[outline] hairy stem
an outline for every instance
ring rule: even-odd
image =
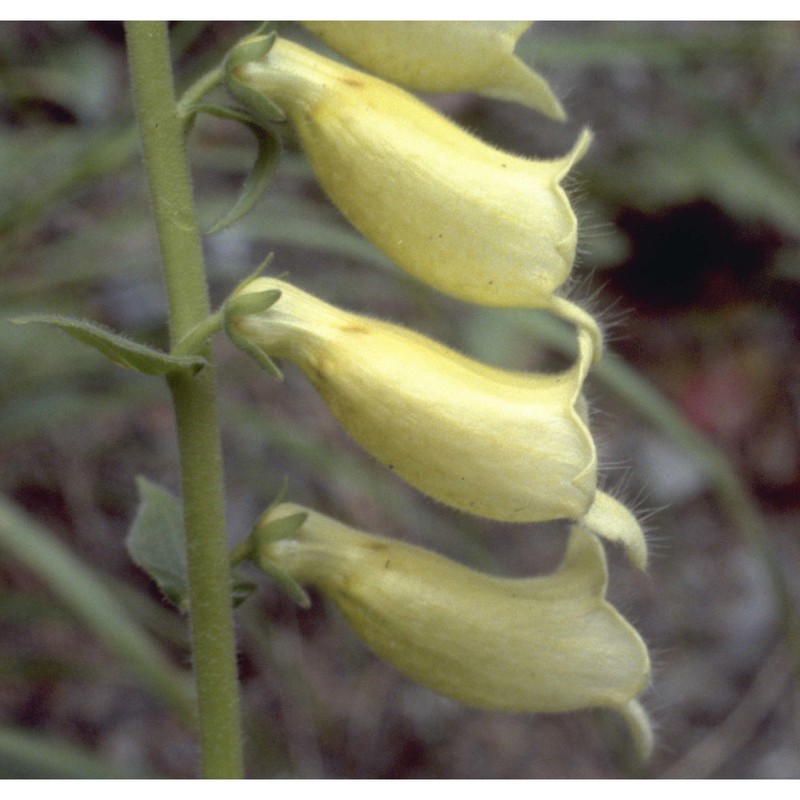
[[[204,776],[211,778],[235,778],[243,775],[238,687],[225,530],[222,463],[217,410],[217,389],[213,363],[206,347],[209,365],[194,376],[178,372],[169,379],[178,430],[188,561],[191,632]],[[132,22],[126,24],[129,58],[137,117],[162,257],[170,312],[170,336],[173,347],[210,314],[210,308],[202,250],[186,155],[183,123],[176,106],[166,23]]]

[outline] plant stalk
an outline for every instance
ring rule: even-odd
[[[202,353],[210,364],[193,377],[186,373],[175,373],[169,379],[177,425],[188,562],[191,635],[204,777],[211,778],[243,777],[240,713],[224,512],[223,479],[215,371],[209,347]],[[201,243],[185,146],[184,126],[176,104],[166,23],[137,21],[125,23],[133,93],[162,258],[170,315],[170,337],[173,348],[196,326],[211,314]]]

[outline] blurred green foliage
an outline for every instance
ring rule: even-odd
[[[765,297],[796,326],[800,246],[800,26],[791,23],[543,24],[523,39],[519,52],[553,82],[571,117],[566,128],[505,104],[469,98],[430,98],[482,136],[525,155],[564,153],[583,124],[594,128],[598,142],[581,168],[575,195],[586,223],[578,292],[613,300],[616,277],[642,246],[621,222],[631,213],[656,222],[676,209],[707,202],[742,234],[768,240],[751,277]],[[132,120],[121,27],[111,23],[0,23],[0,318],[35,312],[83,316],[158,348],[166,345],[166,315],[156,244]],[[124,612],[181,667],[186,667],[181,620],[159,605],[158,592],[129,564],[122,541],[136,509],[136,475],[176,487],[176,453],[167,393],[161,381],[115,368],[94,352],[45,327],[2,324],[0,328],[0,491],[11,508],[50,530],[98,580],[107,575]],[[369,461],[341,434],[316,396],[292,370],[278,385],[223,340],[218,342],[232,543],[241,540],[287,476],[291,498],[378,532],[424,541],[460,559],[513,572],[543,570],[557,561],[559,530],[547,529],[534,543],[509,528],[500,536],[477,519],[463,518],[420,498]],[[94,775],[128,773],[186,775],[194,769],[191,735],[156,698],[104,662],[107,642],[80,650],[81,635],[60,619],[62,599],[34,564],[6,557],[0,559],[0,776]],[[319,608],[302,619],[289,603],[266,589],[241,609],[243,690],[249,715],[251,775],[377,775],[460,776],[438,722],[411,736],[409,719],[373,708],[369,697],[399,697],[342,629],[323,634]],[[346,225],[317,188],[288,130],[281,129],[285,150],[273,183],[250,214],[206,241],[212,294],[218,302],[272,250],[275,270],[333,302],[398,321],[494,363],[525,369],[560,363],[572,347],[569,333],[541,317],[467,308],[415,285]],[[255,155],[251,135],[232,122],[200,115],[189,143],[201,219],[207,227],[231,208]],[[747,526],[753,505],[730,464],[668,403],[660,417],[644,378],[612,360],[593,385],[618,393],[630,413],[703,462],[720,492],[732,491],[745,505],[730,507]],[[245,24],[179,23],[172,28],[179,81],[185,87],[249,29]],[[355,722],[347,742],[338,735],[348,711],[337,696],[361,698],[364,730],[380,721],[397,735],[380,754]],[[600,743],[585,762],[563,758],[560,777],[626,775],[624,764],[604,762]],[[505,766],[516,776],[551,774],[552,762]],[[667,373],[643,359],[636,364],[657,386]],[[670,281],[669,264],[651,277],[653,294]],[[750,526],[757,546],[768,547],[757,513]],[[418,701],[418,715],[436,717],[435,701]],[[570,747],[570,721],[555,738]],[[288,34],[308,42],[307,34],[287,24]],[[313,660],[318,652],[330,660],[323,668]],[[441,707],[441,719],[453,719],[453,709]],[[622,349],[635,359],[635,343]]]

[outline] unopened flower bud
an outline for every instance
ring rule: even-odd
[[[301,23],[338,53],[372,73],[412,90],[434,92],[474,92],[490,97],[522,103],[556,119],[564,120],[564,111],[544,79],[513,54],[518,38],[530,27],[530,22],[492,21],[311,21]]]
[[[652,742],[647,717],[635,699],[648,683],[650,666],[647,649],[636,631],[605,599],[607,573],[604,552],[597,539],[580,526],[573,527],[562,564],[552,575],[523,579],[500,578],[478,572],[420,547],[360,532],[321,514],[290,504],[282,504],[270,510],[259,526],[303,512],[308,516],[292,537],[262,543],[258,557],[273,564],[301,584],[315,586],[332,599],[368,647],[413,680],[462,703],[480,708],[524,712],[561,712],[600,706],[619,709],[628,721],[643,757]]]
[[[368,452],[420,491],[454,508],[499,521],[532,522],[564,518],[578,520],[588,514],[601,520],[598,532],[623,543],[636,563],[644,567],[645,547],[641,529],[626,516],[619,531],[614,524],[614,501],[596,490],[596,450],[582,414],[581,388],[590,363],[592,347],[587,332],[579,333],[580,355],[571,369],[553,375],[511,372],[482,364],[410,330],[339,309],[283,281],[261,277],[248,284],[242,293],[280,290],[280,299],[264,313],[244,316],[234,321],[238,333],[269,356],[287,359],[300,367],[347,432]],[[600,502],[603,514],[591,511]]]
[[[592,333],[597,356],[601,338],[596,321],[579,307],[553,294],[568,278],[575,258],[577,221],[561,183],[589,146],[591,135],[584,130],[570,154],[544,162],[515,156],[482,142],[400,88],[362,72],[351,69],[280,37],[261,60],[238,63],[229,73],[229,88],[250,106],[254,92],[267,97],[285,111],[298,132],[314,172],[332,200],[355,227],[400,267],[434,288],[460,299],[488,306],[549,308]]]

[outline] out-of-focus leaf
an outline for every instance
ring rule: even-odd
[[[120,767],[105,760],[82,747],[78,747],[52,737],[9,726],[1,726],[0,731],[0,778],[11,779],[33,778],[88,779],[137,778],[147,777],[147,770],[134,766]]]
[[[800,236],[800,187],[773,165],[761,159],[723,127],[714,127],[699,133],[682,129],[653,131],[647,138],[645,145],[625,155],[612,167],[595,170],[592,176],[592,189],[625,205],[653,212],[669,206],[685,204],[700,199],[711,199],[736,218],[769,223],[779,230],[794,237]]]
[[[76,304],[82,289],[97,290],[98,282],[107,277],[130,282],[159,281],[157,239],[149,234],[149,224],[144,207],[127,206],[113,217],[88,217],[71,233],[52,242],[38,244],[35,249],[17,249],[13,237],[0,238],[0,271],[4,271],[0,294],[0,302],[11,303],[21,300],[29,308],[33,297],[41,307],[46,303],[52,304],[58,296],[58,307],[64,313],[79,313],[82,306]],[[160,320],[166,318],[166,303],[162,302],[158,311]],[[101,286],[114,289],[114,282]],[[159,292],[164,295],[159,283]]]
[[[526,63],[578,65],[610,65],[634,61],[661,68],[683,67],[689,59],[760,59],[767,52],[792,54],[797,39],[787,25],[780,23],[758,23],[745,26],[717,22],[705,25],[694,23],[685,26],[679,31],[661,24],[656,27],[640,22],[615,22],[607,24],[592,22],[590,29],[579,23],[559,23],[557,31],[553,23],[540,23],[520,40],[516,52]]]
[[[0,548],[35,572],[60,599],[119,659],[121,664],[175,708],[186,720],[194,717],[194,703],[187,676],[172,665],[152,639],[134,622],[95,572],[72,554],[57,538],[12,503],[0,496]]]
[[[92,138],[87,146],[87,134],[80,129],[74,136],[55,133],[52,139],[43,139],[38,148],[28,140],[28,153],[24,152],[26,143],[24,139],[15,140],[20,159],[9,158],[9,164],[16,164],[16,171],[23,172],[19,164],[27,164],[24,183],[11,183],[16,189],[12,192],[3,192],[4,197],[13,199],[10,204],[4,202],[0,216],[0,233],[5,233],[20,225],[33,220],[56,201],[81,185],[93,179],[116,170],[134,158],[137,140],[135,127],[131,125],[106,131]],[[0,179],[0,186],[10,182]]]
[[[0,407],[0,444],[6,444],[48,432],[54,432],[66,425],[85,422],[89,416],[95,422],[103,416],[127,412],[133,414],[145,404],[157,398],[158,386],[148,382],[115,386],[108,392],[88,394],[76,387],[55,381],[51,384],[28,387],[23,394],[13,395]]]
[[[330,207],[310,202],[294,196],[278,198],[265,197],[256,211],[240,221],[236,231],[258,241],[264,241],[272,245],[289,245],[366,261],[401,274],[376,247],[364,239]]]
[[[774,259],[773,270],[773,275],[778,278],[786,279],[796,281],[800,281],[800,247],[785,247],[780,250]]]

